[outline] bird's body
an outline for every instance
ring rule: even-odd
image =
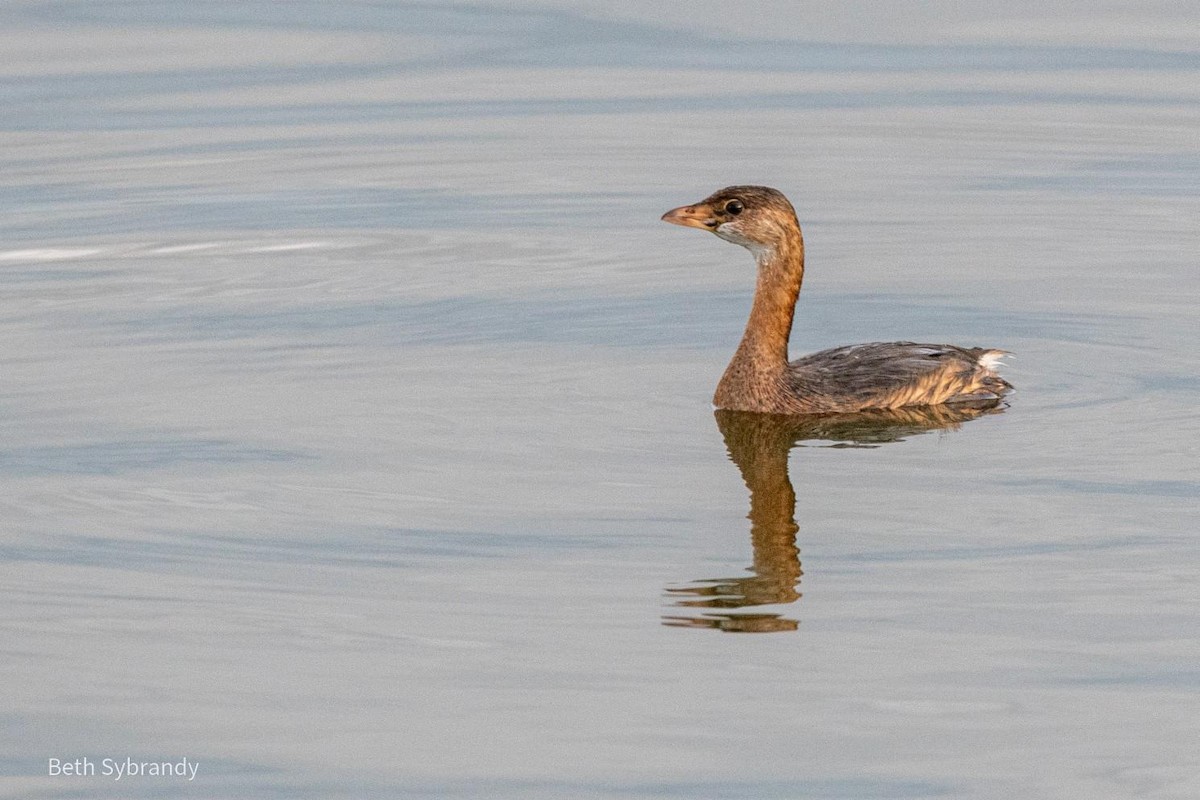
[[[997,400],[1011,388],[991,368],[1003,351],[908,342],[881,342],[840,347],[813,353],[786,364],[786,368],[771,374],[749,374],[744,363],[732,362],[713,397],[718,408],[776,413],[828,413]]]
[[[805,246],[792,204],[777,190],[754,186],[734,186],[719,191],[697,204],[673,209],[662,217],[667,222],[714,231],[720,237],[750,249],[759,267],[754,302],[742,341],[720,381],[713,400],[718,409],[789,414],[834,413],[961,403],[997,402],[1012,386],[996,373],[998,362],[1006,353],[1002,350],[907,342],[859,344],[822,351],[788,362],[788,345],[795,305],[803,278]]]

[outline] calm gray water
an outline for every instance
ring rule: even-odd
[[[800,3],[469,2],[465,3],[23,2],[0,6],[0,643],[0,796],[18,798],[1194,798],[1200,795],[1200,435],[1196,308],[1200,305],[1200,28],[1193,3]],[[754,277],[749,255],[710,236],[661,224],[659,214],[733,182],[774,184],[791,196],[804,222],[810,262],[792,350],[900,337],[1007,348],[1017,392],[1003,413],[864,429],[775,427],[712,413],[709,396],[740,334]],[[196,776],[104,775],[106,766],[188,760]],[[94,765],[91,775],[51,774],[53,761]]]

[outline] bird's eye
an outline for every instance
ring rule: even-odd
[[[729,214],[735,216],[741,213],[744,209],[743,203],[739,200],[734,199],[726,203],[724,210]]]

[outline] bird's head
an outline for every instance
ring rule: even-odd
[[[731,186],[718,191],[698,203],[673,209],[662,216],[662,220],[673,224],[711,231],[721,238],[747,248],[758,258],[774,250],[790,235],[799,235],[799,227],[793,207],[782,193],[772,188],[760,186]]]

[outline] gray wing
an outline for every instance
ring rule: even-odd
[[[853,345],[825,350],[797,359],[790,364],[790,374],[798,389],[812,394],[885,408],[999,398],[1012,387],[993,370],[1004,351],[910,342],[890,342]]]

